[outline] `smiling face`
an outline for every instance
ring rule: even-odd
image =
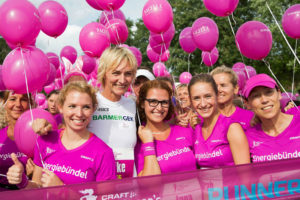
[[[177,92],[177,98],[180,102],[180,104],[181,108],[185,108],[190,107],[190,99],[188,89],[187,87],[180,87],[179,89],[178,87],[176,94]]]
[[[52,94],[47,100],[48,106],[48,111],[53,115],[57,114],[59,112],[58,109],[57,104],[58,94],[54,94],[56,93]]]
[[[133,90],[138,100],[139,97],[139,93],[141,86],[146,82],[150,80],[144,76],[139,76],[139,78],[138,76],[134,82],[133,86]]]
[[[67,93],[64,103],[59,109],[62,114],[67,128],[77,132],[85,131],[88,125],[91,120],[91,117],[94,111],[92,100],[92,99],[87,93],[83,93],[75,90],[71,90],[71,91]]]
[[[166,117],[168,113],[170,104],[170,98],[168,93],[169,92],[164,89],[156,88],[152,88],[147,92],[146,99],[148,100],[145,100],[143,105],[145,113],[147,119],[147,123],[149,121],[153,123],[158,123],[163,122],[163,121]],[[154,107],[153,103],[156,100],[165,102],[163,103],[159,103],[155,106]],[[167,105],[166,101],[167,103],[168,101],[168,107]]]
[[[203,117],[203,119],[208,118],[210,118],[217,109],[217,96],[215,91],[210,83],[202,82],[198,82],[194,84],[193,84],[190,89],[190,94],[191,102],[193,107],[197,112],[197,113]]]
[[[280,113],[280,103],[281,93],[275,88],[271,88],[260,86],[259,87],[255,87],[251,92],[248,98],[248,104],[253,112],[261,119],[271,119]]]
[[[29,101],[27,95],[28,94],[12,94],[10,93],[7,100],[5,105],[5,109],[7,113],[7,116],[9,121],[11,120],[16,121],[29,107]]]
[[[238,86],[234,86],[231,81],[231,75],[227,73],[221,73],[213,75],[213,77],[218,87],[218,103],[220,104],[224,104],[229,103],[233,101],[235,95],[237,95],[238,91]]]
[[[113,101],[117,101],[120,100],[121,96],[128,90],[128,88],[132,82],[134,77],[134,69],[128,65],[127,61],[122,61],[119,66],[118,66],[114,69],[107,71],[104,78],[104,86],[103,95]]]

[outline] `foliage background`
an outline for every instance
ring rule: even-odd
[[[196,0],[168,0],[173,8],[174,16],[174,22],[176,30],[175,36],[171,44],[170,51],[171,55],[169,60],[165,64],[175,77],[188,69],[188,59],[189,55],[181,49],[178,41],[180,32],[186,27],[191,26],[196,19],[204,16],[212,18],[217,24],[219,28],[219,40],[217,46],[220,55],[218,61],[213,67],[224,64],[231,67],[234,63],[243,61],[239,52],[236,47],[233,35],[228,22],[228,18],[217,17],[206,10],[202,1]],[[241,0],[231,19],[235,33],[241,25],[246,22],[252,20],[257,20],[262,22],[270,28],[273,38],[273,46],[269,55],[266,59],[270,64],[273,71],[281,82],[287,89],[291,90],[292,74],[292,70],[294,63],[294,57],[289,49],[266,6],[266,0]],[[135,46],[139,48],[143,55],[143,60],[142,65],[149,66],[154,65],[149,60],[146,54],[146,49],[148,42],[149,32],[144,25],[142,19],[138,19],[135,23],[131,20],[127,20],[127,24],[130,29],[130,35],[126,43],[131,46]],[[283,14],[287,8],[299,2],[296,0],[269,0],[268,2],[277,19],[280,23]],[[213,69],[201,64],[201,52],[198,48],[195,52],[190,55],[190,73],[194,74],[202,72],[206,72]],[[269,73],[265,64],[261,61],[256,61],[243,57],[245,64],[253,66],[259,73]],[[10,50],[3,38],[0,38],[0,65]],[[296,64],[296,71],[295,82],[298,89],[300,88],[299,64]],[[290,43],[294,48],[296,40],[288,37]],[[300,43],[297,49],[298,55],[300,52]]]

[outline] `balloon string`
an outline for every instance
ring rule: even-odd
[[[289,43],[279,24],[277,20],[276,19],[276,18],[273,13],[269,6],[269,5],[266,0],[266,5],[273,18],[276,23],[276,24],[282,35],[288,46],[292,52],[295,57],[295,58],[298,62],[300,65],[300,61],[297,56],[293,49]]]
[[[6,175],[2,174],[0,174],[0,176],[7,177]]]
[[[214,65],[212,63],[211,54],[209,52],[209,58],[211,66]]]
[[[117,41],[117,45],[120,45],[121,44],[121,40],[118,32],[118,30],[116,27]],[[112,15],[114,16],[114,12],[110,7]]]
[[[237,25],[235,24],[237,24],[233,14],[232,12],[231,16],[235,26]]]
[[[33,116],[31,104],[31,99],[29,93],[28,81],[27,76],[25,65],[25,59],[23,54],[23,50],[21,47],[20,50],[22,59],[22,63],[24,68],[25,81],[27,94],[29,102],[29,107],[31,116],[31,120],[33,123]]]
[[[295,70],[296,64],[296,60],[294,57],[293,75],[292,84],[292,94],[294,94],[294,90],[295,76]],[[297,40],[296,38],[295,47],[295,52],[297,55]]]
[[[267,60],[262,59],[263,61],[266,65],[272,75],[276,81],[282,89],[286,94],[288,96],[289,100],[293,102],[294,106],[297,107],[298,111],[299,110],[297,106],[293,100],[292,99],[288,92],[287,92],[283,86],[277,78],[273,72],[269,63],[270,62],[265,61]]]
[[[33,118],[33,115],[32,110],[30,97],[29,92],[28,84],[27,80],[27,76],[25,68],[25,61],[22,48],[21,49],[21,55],[24,69],[25,79],[27,93],[29,102],[29,106],[31,117],[32,124],[34,120]],[[44,167],[44,163],[42,158],[41,153],[38,142],[37,143],[37,138],[36,140],[36,144],[38,148],[39,154],[43,167]]]
[[[60,67],[60,72],[62,85],[64,88],[64,81],[62,71],[62,67],[60,63],[59,69]],[[66,67],[66,66],[65,65],[65,67]]]
[[[190,58],[191,54],[189,52],[188,57],[188,71],[190,74]]]
[[[138,106],[136,106],[136,111],[139,125],[141,126],[142,125],[141,122],[139,113]],[[132,83],[130,86],[132,91],[135,93],[134,88],[133,90]]]
[[[229,15],[227,18],[232,32],[234,37],[235,39],[236,37],[232,24]],[[240,46],[237,40],[235,40],[238,48],[238,50],[242,59],[243,63],[245,63],[243,56],[240,50]],[[250,76],[248,70],[246,67],[246,66],[245,64],[244,68],[248,78],[249,80]]]

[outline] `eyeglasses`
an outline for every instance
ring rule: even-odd
[[[164,100],[160,101],[156,99],[145,99],[147,102],[148,100],[148,102],[151,107],[155,107],[159,105],[157,104],[161,104],[161,106],[165,108],[169,108],[170,102],[169,100]]]

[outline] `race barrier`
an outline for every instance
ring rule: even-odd
[[[69,185],[61,187],[53,187],[38,189],[3,192],[0,193],[0,199],[11,199],[18,200],[35,199],[46,200],[68,199],[91,200],[122,200],[127,199],[150,200],[158,200],[162,199],[171,200],[243,200],[285,199],[300,199],[300,159],[294,159],[292,160],[276,161],[263,163],[226,167],[215,169],[207,169],[181,173],[174,173],[165,175],[126,179],[110,181],[99,183],[96,182],[83,184]]]

